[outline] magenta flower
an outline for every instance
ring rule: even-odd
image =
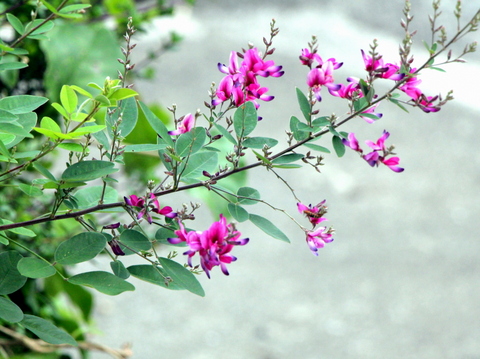
[[[332,229],[326,230],[326,227],[320,227],[314,231],[306,231],[307,236],[306,239],[308,245],[310,249],[315,256],[318,256],[318,249],[323,248],[325,244],[333,241]]]
[[[381,163],[385,165],[395,172],[403,172],[405,169],[398,166],[400,161],[399,157],[392,157],[388,158],[386,157],[392,154],[393,146],[390,148],[386,148],[385,142],[388,138],[390,134],[384,130],[382,136],[375,142],[367,140],[365,142],[373,151],[367,154],[363,155],[363,151],[360,147],[354,133],[350,133],[348,136],[348,139],[342,139],[342,143],[346,146],[360,153],[362,157],[369,165],[373,167],[377,166]]]
[[[282,66],[275,65],[274,61],[269,60],[265,61],[255,47],[248,50],[242,55],[243,59],[240,65],[238,65],[238,56],[236,52],[232,52],[230,56],[229,66],[219,63],[218,66],[219,71],[228,75],[222,79],[216,91],[216,99],[212,99],[212,105],[216,106],[228,100],[237,107],[248,101],[253,101],[257,109],[259,105],[256,100],[270,101],[275,97],[266,95],[268,88],[262,86],[258,83],[257,76],[268,77],[279,77],[283,75]]]
[[[128,197],[124,197],[126,204],[132,207],[141,208],[137,215],[137,219],[145,218],[150,225],[152,222],[151,212],[157,213],[169,218],[173,218],[177,216],[177,213],[173,212],[172,207],[168,206],[161,208],[158,200],[154,194],[152,192],[149,196],[141,197],[134,195]]]
[[[323,61],[321,57],[314,50],[313,54],[308,48],[303,48],[302,51],[301,56],[300,54],[299,58],[302,64],[307,66],[311,68],[315,60],[319,65],[323,64]]]
[[[311,89],[314,93],[318,101],[322,100],[320,92],[323,85],[332,91],[337,91],[342,87],[338,84],[334,84],[333,72],[334,68],[334,62],[328,60],[320,66],[315,68],[311,69],[307,76],[307,84]]]
[[[312,225],[315,226],[320,223],[324,221],[327,221],[327,218],[322,217],[323,215],[327,213],[327,208],[325,205],[326,200],[324,200],[315,206],[309,205],[308,207],[301,203],[297,203],[297,207],[299,212],[304,214],[309,220]]]
[[[170,135],[178,135],[191,131],[191,130],[194,126],[195,120],[195,116],[189,113],[181,118],[179,123],[177,125],[177,129],[172,131],[167,132]]]
[[[348,135],[348,139],[342,139],[342,143],[346,146],[349,147],[355,151],[362,153],[363,151],[360,147],[357,139],[356,138],[354,133],[349,133]]]
[[[117,240],[116,239],[112,239],[112,240],[107,242],[110,246],[113,252],[116,256],[124,256],[125,254],[121,248]]]
[[[365,54],[364,50],[361,50],[362,56],[365,66],[366,71],[378,78],[390,79],[391,80],[398,81],[404,78],[405,74],[399,74],[400,67],[396,65],[390,63],[384,64],[382,56],[380,56],[374,60],[371,56]]]
[[[181,222],[179,222],[180,229],[175,231],[177,238],[169,238],[168,241],[173,244],[184,242],[189,246],[189,250],[183,253],[188,256],[188,265],[193,268],[192,259],[198,252],[200,258],[200,263],[208,278],[210,278],[210,272],[214,266],[219,266],[225,275],[229,275],[226,265],[238,259],[230,254],[235,245],[246,245],[250,239],[246,238],[240,239],[241,233],[231,224],[227,224],[225,217],[220,214],[220,220],[212,224],[209,229],[202,232],[198,231],[187,231]]]

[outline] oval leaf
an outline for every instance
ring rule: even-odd
[[[56,274],[56,270],[51,264],[40,259],[36,257],[25,257],[20,260],[17,265],[17,268],[21,274],[27,277],[32,278],[44,278],[49,277]]]
[[[249,217],[250,221],[260,229],[267,234],[274,238],[290,243],[290,241],[288,237],[277,227],[271,222],[267,219],[261,216],[253,214],[250,214]]]
[[[14,323],[19,322],[23,319],[24,315],[21,309],[14,303],[8,299],[4,297],[0,297],[0,318],[11,323]]]
[[[0,254],[0,295],[10,294],[16,291],[22,287],[25,283],[27,279],[26,277],[21,275],[17,268],[18,262],[23,258],[19,252],[15,251],[7,251]]]
[[[104,249],[107,241],[105,236],[100,233],[92,232],[83,232],[61,243],[58,247],[55,253],[55,261],[63,265],[69,265],[83,262],[92,259]]]
[[[333,136],[332,139],[332,143],[335,151],[338,157],[342,157],[345,153],[345,146],[339,136]]]
[[[68,281],[73,284],[87,286],[95,289],[102,293],[109,295],[117,295],[123,292],[128,291],[134,291],[135,287],[130,283],[108,272],[100,271],[93,271],[79,274],[69,278]]]
[[[134,254],[132,250],[137,251],[147,251],[152,248],[152,244],[146,236],[139,232],[135,230],[129,230],[122,231],[119,241],[120,246],[123,252],[127,255]]]
[[[155,267],[151,265],[134,265],[127,268],[131,275],[139,279],[153,284],[158,285],[167,289],[176,290],[181,290],[186,289],[178,284],[180,283],[170,282],[167,287],[165,280],[166,274],[162,268]]]
[[[167,258],[159,257],[160,264],[161,264],[167,275],[173,279],[173,283],[176,283],[194,294],[204,297],[205,293],[201,285],[193,273],[192,273],[186,268],[182,265],[175,261],[171,260]],[[173,284],[171,282],[169,285]]]
[[[308,122],[310,122],[311,118],[311,107],[309,102],[307,98],[299,88],[296,88],[296,93],[298,102],[302,113],[307,121]]]
[[[121,261],[117,260],[110,262],[110,266],[114,274],[119,277],[123,279],[128,279],[130,275],[130,274]]]
[[[266,145],[270,148],[271,148],[278,144],[278,142],[276,139],[265,137],[250,137],[252,138],[248,138],[241,144],[246,147],[250,148],[261,149]]]
[[[52,323],[42,318],[32,315],[26,314],[20,324],[46,342],[57,345],[60,344],[69,344],[73,346],[77,346],[76,342],[70,334],[52,324]]]
[[[177,155],[181,157],[187,156],[187,155],[195,153],[201,149],[205,142],[206,138],[206,130],[202,127],[197,127],[188,132],[183,134],[179,136],[176,142],[175,149]]]
[[[238,137],[244,137],[249,135],[255,128],[258,122],[258,117],[257,112],[253,103],[249,101],[242,105],[235,111],[233,123],[235,131]]]
[[[287,154],[277,158],[272,161],[275,164],[284,164],[294,162],[302,159],[304,156],[303,154],[291,153],[292,154]]]
[[[243,205],[253,205],[258,203],[259,202],[255,199],[259,200],[260,198],[260,193],[256,189],[249,187],[242,187],[237,190],[237,195],[241,197],[247,197],[245,198],[238,198],[238,203],[242,204]]]
[[[62,179],[66,181],[76,182],[80,182],[93,180],[107,175],[118,171],[118,169],[114,168],[114,163],[106,161],[92,160],[78,162],[72,165],[65,170],[62,175]]]
[[[227,207],[229,212],[235,220],[239,222],[243,222],[249,219],[249,213],[242,207],[238,205],[232,203],[228,203]]]

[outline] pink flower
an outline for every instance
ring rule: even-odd
[[[373,151],[367,154],[363,155],[363,151],[360,147],[354,133],[350,133],[348,136],[348,139],[342,139],[342,143],[346,146],[360,153],[362,157],[370,166],[375,167],[381,163],[385,165],[395,172],[403,172],[405,169],[398,166],[400,161],[399,157],[392,157],[388,158],[386,157],[392,154],[393,146],[389,148],[386,147],[385,142],[388,138],[390,134],[384,130],[382,136],[375,142],[367,140],[365,142]]]
[[[322,216],[327,213],[327,208],[325,205],[326,200],[324,200],[315,206],[309,205],[308,207],[301,203],[297,203],[297,207],[299,212],[304,214],[309,220],[312,225],[314,226],[324,221],[328,220]]]
[[[337,91],[342,87],[338,84],[334,84],[333,72],[336,62],[328,60],[320,66],[311,69],[307,76],[307,84],[311,89],[314,93],[318,101],[322,100],[320,93],[322,86],[326,87],[332,91]]]
[[[190,131],[193,127],[195,122],[195,116],[189,113],[180,119],[180,121],[177,125],[177,129],[172,131],[167,132],[170,135],[179,135]]]
[[[126,204],[132,207],[141,208],[137,215],[137,219],[145,218],[148,223],[152,224],[152,218],[149,212],[152,212],[163,215],[169,218],[173,218],[177,216],[177,213],[173,212],[172,207],[168,206],[161,208],[158,200],[154,194],[150,192],[150,196],[140,197],[131,194],[128,198],[124,197]]]
[[[332,229],[326,230],[326,227],[320,227],[314,231],[306,231],[307,236],[306,239],[308,245],[310,249],[315,256],[318,256],[318,249],[323,248],[325,244],[333,241]]]
[[[301,56],[300,54],[299,58],[302,64],[307,66],[311,68],[312,64],[313,64],[315,60],[319,65],[323,64],[323,61],[321,57],[314,50],[313,54],[308,48],[303,48],[302,51]]]
[[[362,56],[365,66],[366,71],[375,77],[380,78],[388,79],[396,81],[403,79],[405,75],[399,73],[400,69],[399,66],[390,63],[384,64],[382,56],[378,56],[375,60],[370,56],[365,54],[364,50],[361,50]]]
[[[268,77],[281,77],[284,73],[281,66],[275,65],[274,61],[270,60],[265,61],[260,55],[256,47],[248,50],[242,55],[243,59],[240,65],[238,65],[238,53],[232,52],[230,58],[229,66],[219,63],[218,66],[219,71],[228,75],[222,79],[216,92],[216,99],[212,100],[212,105],[216,106],[230,99],[236,108],[248,101],[253,101],[257,109],[259,105],[255,100],[271,101],[275,97],[266,95],[268,88],[262,86],[258,83],[257,76]]]
[[[226,265],[238,259],[230,254],[231,250],[237,245],[246,245],[250,239],[246,238],[240,239],[241,233],[237,231],[232,224],[227,224],[225,217],[220,214],[220,220],[212,224],[209,229],[202,232],[198,231],[187,231],[181,222],[179,222],[180,229],[175,231],[177,238],[169,238],[168,241],[173,244],[184,242],[189,246],[189,250],[183,253],[188,256],[188,265],[193,268],[192,257],[198,253],[200,257],[200,263],[202,268],[210,279],[210,272],[214,266],[219,266],[225,275],[229,275]]]
[[[349,147],[355,151],[362,153],[363,151],[360,147],[357,139],[356,138],[354,133],[349,133],[348,135],[348,139],[342,139],[342,142],[344,145]]]

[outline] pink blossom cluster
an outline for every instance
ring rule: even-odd
[[[152,219],[151,212],[162,215],[169,218],[173,218],[177,216],[177,213],[173,212],[172,207],[168,206],[161,208],[158,200],[154,194],[150,192],[150,194],[143,197],[139,197],[135,195],[131,195],[128,197],[124,197],[125,203],[131,207],[135,207],[140,209],[137,214],[137,219],[145,218],[148,223],[152,224]]]
[[[168,241],[173,244],[184,242],[189,246],[189,250],[183,253],[188,256],[188,265],[192,268],[192,257],[198,253],[200,257],[200,265],[210,279],[210,272],[214,266],[219,266],[225,275],[229,275],[226,265],[238,259],[230,254],[235,245],[246,245],[250,239],[246,238],[240,239],[241,233],[234,228],[233,224],[227,224],[226,219],[223,215],[220,215],[220,220],[212,224],[209,229],[202,231],[187,231],[182,222],[179,221],[180,228],[174,232],[178,238],[169,238]]]
[[[375,142],[367,140],[365,142],[373,151],[363,156],[363,151],[360,147],[354,133],[350,133],[348,136],[348,139],[342,139],[343,144],[349,147],[355,151],[360,153],[362,158],[372,167],[376,166],[380,163],[385,165],[395,172],[403,172],[405,169],[398,166],[400,161],[399,157],[396,156],[387,158],[387,156],[391,155],[393,147],[387,149],[385,145],[385,141],[389,138],[390,133],[384,130],[382,136]]]
[[[284,73],[281,66],[276,66],[273,60],[264,60],[256,48],[250,48],[243,54],[232,51],[230,56],[229,67],[218,62],[218,69],[223,73],[227,75],[221,81],[216,92],[216,99],[212,100],[212,105],[216,106],[230,99],[236,108],[237,107],[248,101],[252,101],[258,109],[259,105],[257,100],[269,101],[273,100],[274,96],[266,95],[268,88],[260,85],[257,78],[258,76],[265,77],[281,77]],[[238,56],[244,58],[239,66],[238,62]]]
[[[297,207],[299,212],[304,214],[313,226],[313,230],[306,230],[306,240],[309,247],[312,252],[315,256],[318,256],[318,249],[323,248],[325,244],[333,241],[333,230],[323,226],[316,229],[315,228],[318,224],[324,221],[327,221],[328,219],[322,216],[327,213],[327,208],[325,205],[326,200],[324,200],[315,206],[311,205],[307,206],[301,203],[297,203]]]

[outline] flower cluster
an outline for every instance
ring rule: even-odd
[[[168,206],[161,208],[158,200],[154,194],[150,192],[150,194],[143,197],[139,197],[135,195],[130,195],[128,198],[124,196],[125,203],[129,206],[133,207],[140,208],[137,215],[137,219],[145,218],[148,223],[152,224],[152,219],[151,212],[162,215],[169,218],[173,218],[177,216],[177,213],[173,212],[172,208]]]
[[[333,241],[333,229],[331,228],[327,229],[327,227],[320,227],[315,230],[316,225],[328,219],[322,216],[327,213],[327,208],[325,205],[326,200],[324,200],[315,206],[311,205],[307,206],[301,203],[297,203],[297,207],[299,212],[304,214],[308,219],[313,226],[313,230],[306,230],[306,240],[308,245],[310,249],[314,255],[318,256],[318,249],[323,248],[325,244]]]
[[[386,149],[385,142],[389,137],[390,133],[384,130],[382,136],[375,142],[368,140],[364,142],[373,150],[369,153],[363,156],[363,151],[360,147],[354,133],[351,133],[348,135],[348,139],[342,139],[343,144],[348,147],[349,147],[355,151],[360,153],[362,158],[372,167],[376,166],[380,163],[385,165],[395,172],[401,172],[405,170],[398,166],[400,161],[399,157],[396,156],[387,158],[387,156],[392,155],[394,147],[392,146]]]
[[[305,48],[299,58],[302,64],[308,66],[310,70],[307,76],[307,84],[313,92],[318,101],[322,101],[321,92],[322,85],[323,86],[327,87],[330,92],[340,91],[341,85],[337,84],[334,84],[333,71],[341,67],[344,64],[338,62],[333,57],[325,61],[315,51],[311,52],[309,49]]]
[[[188,256],[188,265],[192,268],[192,257],[198,253],[200,257],[200,265],[210,279],[210,272],[214,266],[219,266],[225,275],[229,275],[226,265],[238,259],[230,254],[235,245],[246,245],[250,239],[246,238],[240,239],[241,233],[235,229],[234,224],[227,224],[226,219],[223,215],[220,215],[220,220],[212,224],[209,229],[202,231],[187,231],[182,222],[179,221],[180,228],[174,232],[178,238],[169,238],[168,241],[173,244],[184,242],[189,246],[189,250],[183,253]]]
[[[221,72],[227,75],[221,81],[216,92],[216,99],[212,100],[212,105],[216,106],[230,99],[236,108],[237,107],[248,101],[252,101],[258,109],[259,105],[256,100],[270,101],[275,97],[266,95],[268,88],[261,86],[258,82],[257,77],[281,77],[284,73],[281,66],[275,65],[274,61],[270,60],[265,61],[256,48],[250,48],[243,54],[232,51],[230,57],[229,66],[219,63],[218,68]],[[238,64],[238,56],[244,58],[239,66]]]

